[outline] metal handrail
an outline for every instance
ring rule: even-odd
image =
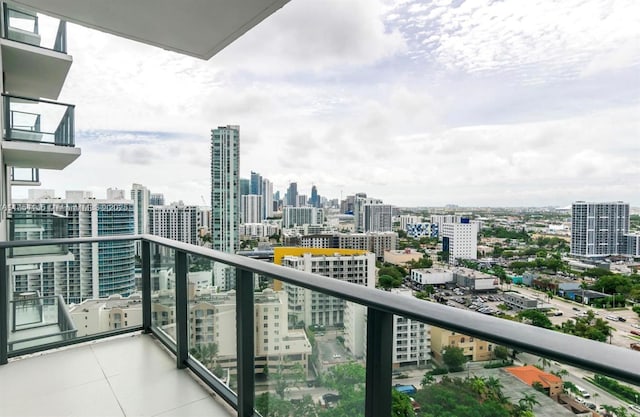
[[[0,248],[4,248],[116,241],[141,240],[160,245],[193,255],[205,257],[248,272],[261,274],[294,285],[320,292],[391,314],[407,317],[418,321],[531,353],[600,373],[611,375],[635,384],[640,384],[640,363],[637,352],[595,341],[481,314],[448,306],[393,294],[387,292],[288,268],[232,254],[145,234],[132,236],[114,236],[91,238],[54,239],[31,241],[0,242]]]

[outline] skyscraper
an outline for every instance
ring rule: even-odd
[[[297,184],[296,182],[292,182],[289,186],[287,192],[285,205],[289,206],[293,206],[296,207],[298,198]]]
[[[311,190],[310,205],[314,207],[320,207],[320,200],[318,195],[317,188],[315,185],[313,185]]]
[[[601,257],[626,253],[627,239],[630,218],[629,211],[629,204],[621,202],[609,202],[599,203],[579,201],[572,204],[571,254],[576,256],[595,257]]]
[[[150,200],[151,196],[150,191],[143,185],[133,183],[131,191],[131,200],[133,200],[134,206],[134,234],[143,234],[149,232],[149,216],[148,211],[151,204]]]
[[[262,193],[262,177],[259,173],[251,171],[250,188],[250,194],[257,195],[261,195]]]
[[[213,249],[234,253],[239,246],[239,239],[238,228],[240,221],[240,188],[239,165],[240,146],[239,139],[239,126],[228,125],[213,129],[211,137],[212,142],[211,155],[211,173],[212,187],[211,191],[212,229],[211,233]]]

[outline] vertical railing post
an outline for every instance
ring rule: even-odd
[[[237,378],[238,406],[237,413],[238,417],[250,417],[254,416],[254,395],[255,389],[254,372],[254,336],[255,332],[254,327],[253,273],[248,271],[237,268],[235,272],[236,274],[236,307],[237,329]]]
[[[187,253],[176,249],[175,254],[175,284],[176,322],[176,353],[177,367],[181,369],[185,368],[188,357],[188,340],[189,318],[189,303],[187,291]]]
[[[151,295],[152,291],[151,286],[151,259],[150,242],[143,239],[141,243],[142,255],[142,302],[143,324],[143,331],[148,334],[151,330],[152,320],[152,313],[151,308],[152,304]]]
[[[0,248],[0,317],[3,317],[3,323],[0,323],[0,365],[7,364],[8,360],[8,329],[9,323],[8,316],[9,312],[8,308],[9,300],[9,276],[7,268],[6,255],[6,248]]]
[[[367,341],[366,376],[365,417],[390,417],[392,410],[392,369],[393,323],[393,315],[373,308],[369,306],[367,316]]]

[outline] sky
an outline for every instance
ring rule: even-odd
[[[293,0],[207,62],[68,24],[68,49],[74,60],[60,100],[76,104],[76,145],[82,149],[82,156],[64,171],[40,171],[42,187],[55,189],[59,196],[69,189],[93,191],[96,197],[104,197],[108,187],[130,190],[132,183],[140,183],[174,201],[183,200],[186,204],[210,205],[210,130],[220,125],[240,125],[241,176],[248,178],[251,171],[257,171],[283,193],[290,182],[297,182],[299,193],[309,195],[313,183],[322,197],[341,198],[361,191],[395,206],[565,206],[576,200],[606,201],[621,200],[640,207],[640,0],[422,0]]]

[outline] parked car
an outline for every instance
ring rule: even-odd
[[[607,319],[613,321],[618,321],[618,317],[616,316],[608,315],[604,317]]]
[[[621,316],[617,316],[618,321],[625,322],[626,322],[626,319],[625,318]]]

